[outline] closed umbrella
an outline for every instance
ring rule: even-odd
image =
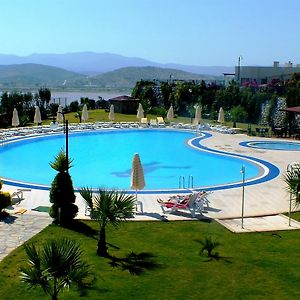
[[[144,119],[144,112],[141,102],[138,107],[137,113],[137,117],[140,121],[143,117]]]
[[[35,106],[35,112],[34,119],[34,123],[38,124],[37,125],[42,122],[41,117],[41,115],[40,110],[38,106]]]
[[[111,105],[110,107],[109,116],[108,117],[110,121],[114,121],[115,117],[114,109],[114,105]]]
[[[224,111],[222,107],[221,107],[219,111],[218,118],[218,122],[222,124],[226,123],[225,122],[225,120]]]
[[[137,198],[137,190],[141,190],[145,187],[145,182],[143,169],[139,155],[139,154],[136,153],[133,158],[132,164],[131,181],[131,189],[132,189],[136,190],[136,200]]]
[[[13,111],[12,122],[12,126],[16,127],[19,126],[20,122],[19,121],[18,112],[16,108],[15,107]]]
[[[88,105],[84,104],[82,112],[82,118],[81,118],[84,122],[88,120],[89,116],[88,118],[88,113],[87,106]]]
[[[167,118],[170,122],[171,121],[174,119],[174,110],[172,105],[171,105],[167,113]]]
[[[63,122],[63,112],[62,107],[60,104],[58,107],[57,114],[56,118],[57,122]]]
[[[201,117],[202,107],[199,105],[196,106],[195,116],[194,123],[197,124],[201,123]]]

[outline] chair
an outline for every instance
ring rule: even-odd
[[[18,205],[20,204],[23,199],[24,201],[23,192],[24,191],[20,190],[12,193],[11,192],[12,205]]]
[[[24,196],[23,192],[26,191],[31,191],[31,189],[18,189],[17,191],[11,192],[12,204],[13,205],[18,205],[22,202],[21,201],[25,199]]]
[[[164,117],[157,117],[157,123],[159,127],[165,127],[165,122],[163,118]]]
[[[147,118],[141,118],[141,127],[148,127],[148,122]]]
[[[158,125],[158,124],[155,119],[150,119],[150,127],[157,127]]]
[[[178,202],[174,201],[175,202],[168,201],[166,202],[158,201],[160,205],[163,212],[164,213],[172,213],[179,210],[189,210],[191,213],[194,218],[197,210],[198,211],[202,214],[201,210],[202,206],[197,203],[197,199],[199,198],[200,194],[201,193],[192,193],[186,198],[181,201]],[[165,209],[169,209],[168,211]]]

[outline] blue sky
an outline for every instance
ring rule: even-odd
[[[0,54],[28,55],[34,53],[63,53],[89,51],[102,53],[107,52],[133,57],[139,57],[162,63],[170,62],[184,64],[210,66],[217,65],[232,66],[237,64],[238,57],[242,55],[242,65],[272,65],[273,60],[278,60],[282,64],[289,61],[300,64],[300,0],[152,0],[8,0],[0,0],[0,23],[1,33]]]

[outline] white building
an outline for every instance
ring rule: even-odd
[[[255,81],[258,85],[270,83],[273,79],[286,80],[291,78],[294,73],[300,73],[300,65],[296,65],[296,67],[294,67],[292,62],[290,61],[283,66],[280,66],[278,61],[274,61],[272,66],[268,67],[262,66],[235,66],[235,80],[241,85],[242,85],[248,82],[251,83],[255,83]]]

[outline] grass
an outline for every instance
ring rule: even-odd
[[[137,254],[145,252],[153,254],[156,267],[144,271],[140,276],[132,275],[127,271],[112,267],[108,264],[109,260],[96,256],[97,235],[90,236],[60,227],[51,225],[29,241],[39,244],[50,238],[68,237],[79,242],[85,258],[92,267],[97,279],[95,286],[81,299],[212,299],[298,299],[300,295],[298,284],[300,277],[300,238],[299,231],[272,232],[244,234],[233,234],[215,222],[185,221],[187,222],[126,222],[118,230],[108,227],[107,236],[108,241],[113,247],[109,247],[109,253],[119,258],[123,258],[132,251]],[[3,260],[0,264],[0,278],[1,294],[0,299],[50,299],[40,290],[27,290],[23,283],[18,279],[18,270],[20,266],[25,264],[26,259],[23,247],[19,247]],[[217,249],[222,259],[209,261],[207,257],[199,256],[200,244],[196,240],[202,239],[206,236],[210,236],[221,244]],[[79,299],[79,292],[72,290],[62,295],[58,299]],[[94,229],[98,231],[98,224],[91,221],[85,222]],[[300,213],[295,213],[293,218],[300,220]]]
[[[105,121],[107,122],[109,121],[108,116],[109,113],[107,112],[103,109],[97,109],[93,110],[89,110],[89,118],[88,122],[101,122]],[[138,120],[135,115],[131,115],[118,113],[115,113],[115,118],[114,122],[137,122]],[[69,122],[70,123],[78,123],[80,118],[76,117],[76,113],[72,112],[65,115],[65,117]],[[191,123],[191,118],[178,116],[178,117],[174,119],[174,122],[179,123],[187,123],[187,124]],[[236,126],[246,132],[248,124],[244,123],[236,123]],[[215,122],[215,121],[207,119],[202,119],[201,123],[219,124]],[[148,120],[152,119],[156,119],[157,115],[148,114],[147,117]],[[47,119],[49,120],[43,120],[43,125],[48,125],[51,123],[52,119]],[[232,122],[226,122],[226,125],[230,127],[231,126],[233,125]],[[168,122],[167,119],[166,122]]]

